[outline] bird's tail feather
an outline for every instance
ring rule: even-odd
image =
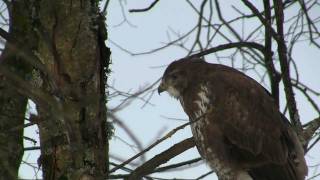
[[[299,175],[297,175],[295,169],[295,164],[294,166],[293,162],[289,162],[284,165],[280,165],[272,164],[265,165],[260,167],[249,170],[249,173],[253,180],[304,180],[304,177],[299,177]]]

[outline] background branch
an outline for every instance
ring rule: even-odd
[[[148,7],[140,9],[131,9],[128,11],[132,13],[135,12],[144,12],[149,10],[155,6],[159,1],[160,0],[155,0],[155,1],[148,6]]]

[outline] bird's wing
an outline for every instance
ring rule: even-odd
[[[212,95],[212,120],[216,122],[220,127],[226,138],[231,144],[240,149],[255,156],[261,156],[267,161],[280,164],[286,162],[288,155],[288,149],[292,140],[286,134],[288,127],[281,117],[281,114],[278,110],[272,99],[262,86],[250,78],[240,73],[236,72],[223,71],[221,72],[217,72],[214,76],[210,78],[208,85],[213,92]]]

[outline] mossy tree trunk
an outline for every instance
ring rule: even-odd
[[[19,167],[23,156],[23,127],[27,102],[27,97],[20,94],[12,87],[9,79],[0,72],[0,168],[0,175],[1,179],[17,179]],[[31,66],[25,63],[24,58],[17,53],[17,47],[23,47],[32,51],[36,46],[36,39],[32,29],[31,16],[31,4],[29,0],[22,0],[18,1],[11,1],[8,5],[10,19],[9,30],[9,37],[18,40],[12,44],[7,43],[1,55],[0,64],[11,70],[14,74],[19,75],[22,79],[26,80],[30,78],[31,70]]]
[[[106,107],[105,86],[106,80],[105,75],[109,60],[110,53],[104,43],[106,36],[104,29],[104,20],[99,14],[98,6],[96,0],[77,1],[71,0],[42,0],[38,6],[38,13],[39,21],[37,29],[39,35],[38,56],[48,71],[43,76],[42,90],[50,94],[54,101],[54,105],[48,102],[48,106],[37,105],[37,109],[39,113],[39,124],[41,148],[41,156],[40,161],[43,168],[44,179],[68,179],[72,180],[83,179],[106,179],[108,168],[108,145],[106,135]]]

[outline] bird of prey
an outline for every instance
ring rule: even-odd
[[[165,71],[158,89],[159,94],[166,90],[170,95],[179,100],[184,110],[189,117],[191,124],[191,128],[196,146],[201,156],[216,173],[220,180],[304,180],[307,173],[307,168],[304,156],[304,151],[295,131],[287,119],[279,110],[273,99],[268,92],[257,82],[236,69],[227,66],[216,64],[211,64],[199,59],[181,59],[170,64]]]

